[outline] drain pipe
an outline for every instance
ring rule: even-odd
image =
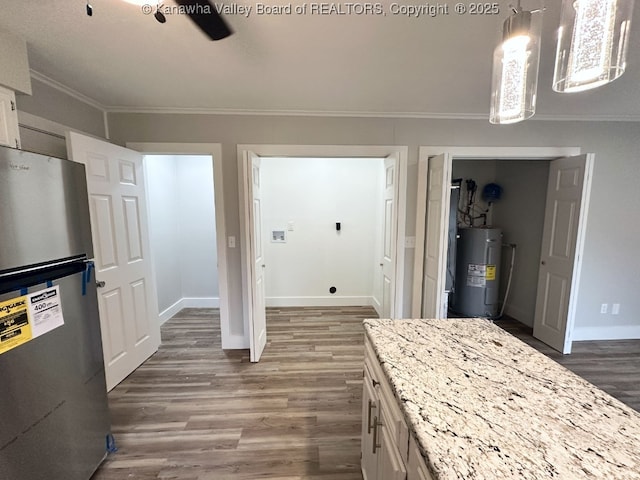
[[[503,244],[503,247],[510,247],[512,252],[509,273],[507,285],[505,293],[505,296],[503,300],[501,309],[498,318],[501,318],[503,316],[506,305],[507,300],[509,295],[512,282],[512,278],[514,266],[515,262],[516,244],[510,243],[512,244]]]

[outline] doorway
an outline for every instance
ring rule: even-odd
[[[593,163],[593,155],[574,156],[580,148],[503,148],[435,147],[434,154],[428,154],[429,148],[421,146],[420,153],[418,196],[418,211],[416,231],[417,242],[425,247],[416,250],[414,280],[413,315],[441,318],[446,317],[447,297],[445,293],[447,231],[450,202],[451,169],[454,158],[507,159],[549,159],[552,165],[545,203],[544,232],[539,266],[534,328],[534,334],[558,350],[569,353],[571,348],[571,334],[580,275],[581,254]],[[435,151],[448,152],[441,155],[435,155]]]
[[[157,293],[160,323],[164,323],[184,308],[218,308],[220,303],[217,261],[217,242],[215,216],[213,160],[210,155],[145,155],[144,162],[148,201],[151,256]]]
[[[217,264],[218,298],[220,317],[221,341],[223,349],[234,349],[245,348],[243,335],[232,331],[229,319],[229,306],[227,252],[225,239],[227,238],[225,221],[224,208],[222,157],[222,148],[220,144],[214,143],[166,143],[128,142],[127,147],[147,155],[162,155],[177,156],[184,155],[207,156],[212,162],[215,218],[211,218],[209,223],[215,225],[215,234],[216,242],[212,247],[216,252]],[[203,302],[208,305],[217,302],[211,297],[202,297],[207,300],[190,300],[194,303]]]
[[[252,361],[258,361],[266,340],[264,273],[266,266],[264,262],[264,242],[267,238],[263,231],[262,164],[271,157],[296,157],[301,161],[310,158],[385,158],[384,184],[391,194],[383,196],[383,218],[391,227],[385,235],[383,257],[378,263],[387,281],[383,282],[382,297],[387,292],[389,318],[402,318],[402,283],[404,271],[404,223],[405,215],[407,147],[307,146],[249,145],[238,145],[238,151],[241,216],[241,245],[244,289],[243,294],[245,330]],[[337,229],[340,222],[334,219],[332,228]]]

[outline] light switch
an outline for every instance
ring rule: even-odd
[[[236,248],[236,237],[234,236],[229,236],[228,239],[228,247],[231,248]]]
[[[287,225],[287,230],[290,231],[294,231],[295,223],[294,221],[289,221]]]

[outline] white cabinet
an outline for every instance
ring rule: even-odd
[[[429,472],[425,464],[425,461],[413,436],[410,439],[408,456],[407,475],[407,480],[434,480],[432,475]]]
[[[391,389],[382,373],[371,346],[367,341],[365,347],[365,364],[363,384],[363,414],[361,451],[362,455],[361,466],[364,480],[407,480],[406,462],[408,455],[408,429],[397,404],[394,399]]]
[[[15,95],[13,91],[0,87],[0,145],[4,145],[16,148],[20,148],[18,121],[15,99]]]

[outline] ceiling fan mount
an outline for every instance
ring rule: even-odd
[[[181,14],[187,15],[198,27],[204,33],[213,41],[220,40],[230,36],[233,32],[226,22],[222,17],[214,4],[207,0],[175,0]],[[153,16],[160,23],[166,23],[167,19],[162,10],[163,4],[158,0],[156,8]],[[144,13],[148,14],[152,12],[152,7],[148,2],[142,2],[138,0],[124,0],[129,3],[133,3],[142,6]],[[86,1],[86,13],[89,17],[93,15],[93,9],[88,0]]]

